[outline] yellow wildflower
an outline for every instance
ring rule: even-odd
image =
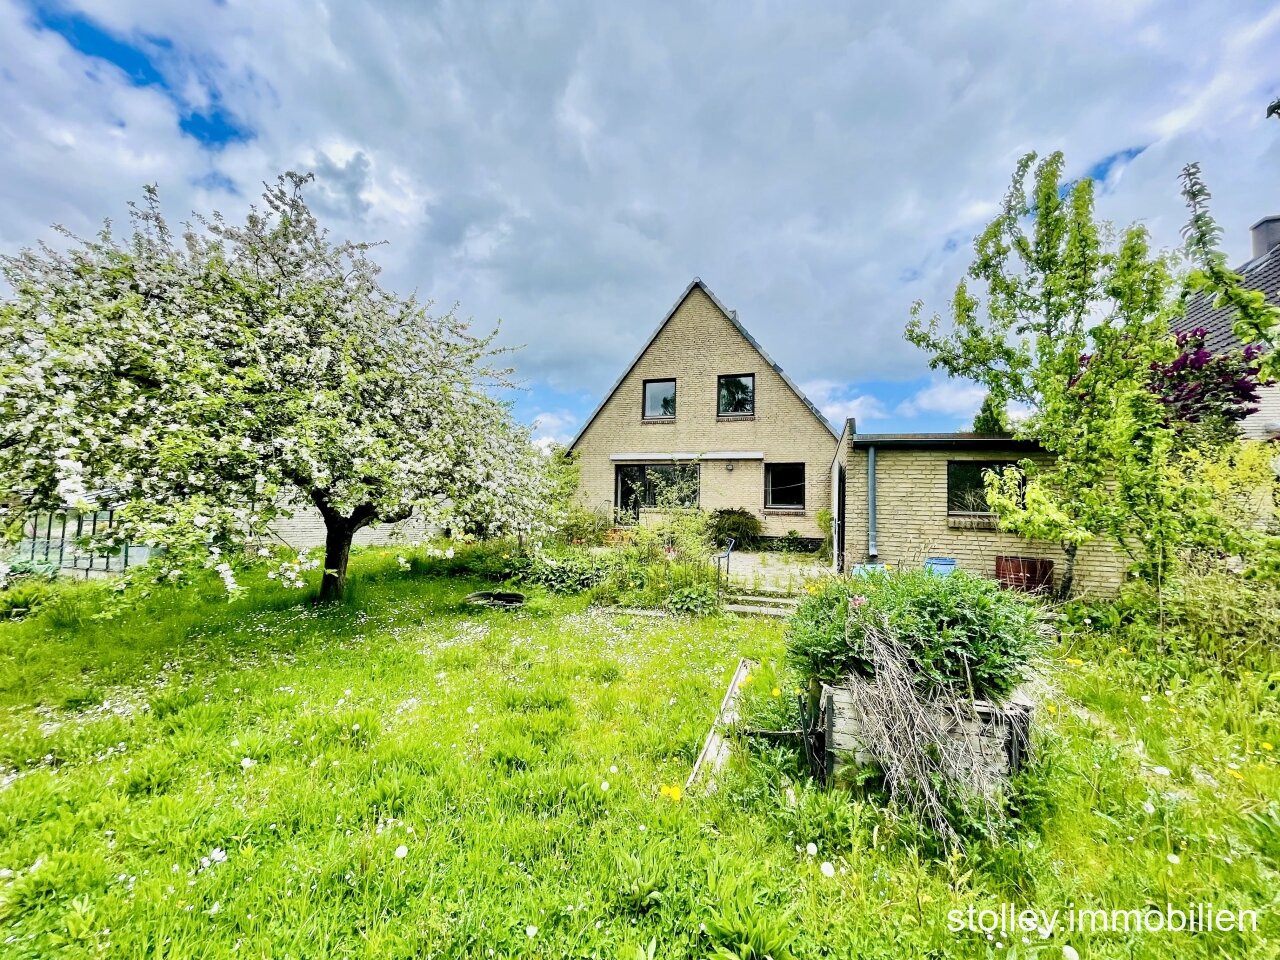
[[[1237,770],[1227,770],[1228,774],[1234,778],[1240,780],[1244,779],[1243,775]]]
[[[1084,661],[1080,659],[1076,658],[1067,658],[1066,661],[1067,664],[1073,666],[1080,666],[1084,665]]]
[[[771,692],[771,695],[776,698],[781,696],[781,691],[779,687],[774,687]]]
[[[1056,704],[1048,703],[1045,708],[1047,712],[1052,715],[1056,714],[1057,710]]]
[[[1261,749],[1269,752],[1274,750],[1273,744],[1269,742],[1261,742],[1260,745]]]
[[[682,796],[682,788],[678,785],[662,785],[660,789],[660,794],[669,798],[674,802],[678,802]]]

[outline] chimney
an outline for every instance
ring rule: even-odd
[[[1262,218],[1251,227],[1252,245],[1252,258],[1256,259],[1265,255],[1280,245],[1280,215],[1273,215]]]

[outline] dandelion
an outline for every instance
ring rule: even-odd
[[[823,876],[827,878],[833,878],[835,875],[835,867],[830,861],[825,861],[820,865],[820,870]]]
[[[536,937],[538,933],[538,926],[531,924],[525,928],[526,935],[531,939]]]
[[[407,846],[402,844],[397,847],[394,852],[394,856],[398,859],[406,859],[408,852]]]
[[[211,916],[217,915],[220,911],[220,902],[215,901],[209,909],[208,908],[207,914]]]
[[[1151,768],[1153,774],[1166,777],[1171,775],[1171,770],[1164,766],[1156,766]]]
[[[1265,751],[1270,752],[1274,750],[1273,744],[1269,742],[1261,742],[1260,745],[1261,749]]]
[[[682,796],[682,788],[678,785],[670,785],[672,786],[663,785],[660,789],[660,794],[669,798],[674,802],[678,802]]]
[[[775,686],[771,691],[771,695],[775,698],[779,698],[781,696],[781,692],[780,688]]]
[[[1230,769],[1226,772],[1232,777],[1238,780],[1244,780],[1244,777],[1238,770]]]
[[[1080,659],[1076,658],[1067,658],[1065,662],[1069,665],[1075,667],[1082,666],[1084,665],[1084,661]]]
[[[618,768],[616,764],[610,766],[609,771],[612,774],[618,774]]]
[[[1151,699],[1150,695],[1142,695],[1140,699],[1144,703],[1150,703]]]
[[[1079,960],[1079,954],[1071,945],[1063,945],[1062,952],[1063,960]]]
[[[610,785],[607,780],[601,782],[600,786],[601,792],[608,792]]]
[[[245,756],[240,762],[242,769],[247,771],[255,765],[255,761],[251,758]]]
[[[818,850],[816,843],[810,841],[806,846],[806,853],[810,856],[814,856],[817,854]]]
[[[1149,815],[1153,815],[1156,811],[1154,805],[1148,800],[1143,803],[1143,809],[1145,813]]]
[[[224,863],[227,859],[227,854],[225,850],[221,848],[214,848],[211,852],[208,859],[214,863]]]
[[[1175,853],[1170,852],[1167,856],[1167,859],[1170,864],[1175,865],[1180,864],[1180,857]]]

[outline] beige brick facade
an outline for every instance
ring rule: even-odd
[[[903,568],[921,567],[926,557],[939,556],[955,558],[959,568],[975,574],[994,577],[997,555],[1053,559],[1055,581],[1061,576],[1065,557],[1059,544],[1030,540],[994,529],[972,527],[973,521],[947,516],[947,465],[950,460],[1006,461],[1024,458],[1026,454],[983,450],[911,449],[886,446],[876,450],[877,560]],[[848,446],[848,437],[842,437],[841,448],[846,466],[845,529],[845,560],[848,565],[868,562],[868,451]],[[1113,594],[1124,577],[1125,558],[1109,544],[1093,541],[1080,548],[1075,570],[1074,594]]]
[[[831,463],[837,440],[826,423],[700,282],[695,280],[649,344],[572,445],[581,465],[580,495],[592,508],[613,509],[616,505],[616,467],[621,463],[669,463],[662,455],[675,453],[696,459],[699,471],[699,504],[705,511],[734,506],[750,510],[761,518],[766,535],[783,535],[793,529],[806,537],[822,537],[816,518],[817,510],[831,507]],[[765,465],[772,463],[805,463],[805,508],[800,511],[774,511],[765,509]],[[755,374],[755,415],[728,419],[717,415],[718,376]],[[676,379],[676,416],[670,420],[645,420],[642,415],[644,380]]]

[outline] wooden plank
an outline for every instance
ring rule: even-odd
[[[686,791],[691,790],[697,783],[704,770],[709,769],[705,792],[714,792],[716,786],[715,775],[726,764],[730,751],[730,743],[724,733],[737,721],[737,703],[743,681],[755,665],[754,661],[742,658],[733,674],[717,715],[685,786]]]

